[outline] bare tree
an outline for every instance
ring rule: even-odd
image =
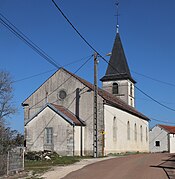
[[[9,73],[5,71],[0,71],[0,126],[2,127],[4,124],[6,118],[9,117],[16,112],[16,109],[12,103],[13,95],[12,81],[11,77]]]
[[[7,139],[7,132],[5,124],[7,118],[9,117],[16,112],[16,108],[14,107],[12,103],[13,95],[12,81],[11,77],[9,73],[5,71],[0,71],[0,152],[2,152],[4,148],[4,143]]]

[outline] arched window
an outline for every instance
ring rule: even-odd
[[[130,140],[130,124],[128,120],[127,125],[127,139]]]
[[[133,93],[133,87],[131,83],[130,85],[130,94],[132,97]]]
[[[142,124],[140,127],[140,133],[141,141],[143,141],[143,133]]]
[[[148,140],[148,130],[146,126],[146,143]]]
[[[113,83],[112,92],[114,94],[118,94],[118,84],[117,83]]]
[[[116,141],[117,139],[117,121],[115,116],[114,115],[113,122],[113,140]]]
[[[137,140],[137,127],[135,122],[134,131],[134,136],[136,142]]]

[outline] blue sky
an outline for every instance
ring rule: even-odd
[[[120,0],[119,11],[120,15],[119,20],[120,27],[119,30],[124,49],[133,78],[137,81],[137,86],[152,97],[175,110],[175,95],[174,93],[175,87],[153,81],[137,74],[135,72],[143,74],[159,80],[174,84],[175,66],[175,10],[175,0],[170,0],[166,1],[160,0]],[[36,44],[61,65],[64,65],[91,55],[93,52],[79,37],[56,9],[51,0],[0,0],[0,12]],[[23,132],[23,110],[20,104],[38,87],[54,72],[55,68],[20,40],[0,23],[0,60],[1,64],[0,69],[5,70],[10,72],[14,80],[18,80],[53,69],[53,71],[44,74],[30,79],[14,83],[14,102],[18,108],[18,113],[9,120],[9,125],[13,128]],[[100,53],[104,55],[110,52],[112,48],[116,33],[116,11],[115,0],[91,0],[87,1],[77,0],[55,0],[60,7],[71,21],[81,33]],[[169,122],[175,122],[175,112],[164,108],[152,101],[136,90],[136,108],[148,117]],[[92,60],[78,72],[78,75],[93,83],[93,60]],[[105,73],[107,65],[103,60],[99,59],[98,73],[99,80]],[[65,67],[73,73],[84,61],[83,60]],[[156,125],[157,121],[151,121],[150,126]],[[101,81],[98,85],[101,86]]]

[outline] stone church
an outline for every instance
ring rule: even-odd
[[[25,133],[26,149],[28,151],[39,151],[48,150],[55,151],[61,155],[93,155],[93,143],[94,139],[93,120],[93,112],[94,88],[93,84],[63,68],[60,68],[26,99],[22,104],[24,108]],[[97,140],[98,138],[97,146],[98,156],[102,155],[106,155],[110,153],[133,152],[149,152],[149,136],[148,131],[149,119],[135,108],[135,93],[134,88],[136,81],[132,78],[126,59],[119,33],[117,33],[114,43],[110,60],[106,73],[101,79],[102,83],[102,89],[98,87],[97,104]]]

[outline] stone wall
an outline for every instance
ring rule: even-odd
[[[26,122],[36,114],[47,102],[57,104],[63,106],[82,119],[87,124],[84,128],[83,145],[83,150],[85,155],[92,155],[93,149],[93,95],[94,95],[93,91],[86,86],[85,85],[62,69],[58,71],[35,91],[31,96],[24,101],[24,104],[28,104],[28,106],[24,107],[24,111],[25,121]],[[98,112],[98,123],[99,129],[98,127],[99,132],[103,129],[103,100],[99,95],[98,97],[98,102],[100,109]],[[65,99],[61,99],[59,95],[60,90],[64,90],[67,95]],[[30,134],[33,131],[35,126],[27,127]],[[42,149],[42,145],[39,144],[38,143],[37,150]],[[44,121],[44,115],[40,121],[41,125]],[[29,146],[31,145],[29,140],[27,140],[27,145]],[[99,136],[99,144],[101,146],[101,139]],[[70,135],[70,141],[73,139]],[[99,147],[100,152],[102,150],[99,145]],[[42,144],[42,140],[39,142]],[[71,143],[70,145],[69,147],[71,147]],[[68,149],[63,149],[66,150]]]

